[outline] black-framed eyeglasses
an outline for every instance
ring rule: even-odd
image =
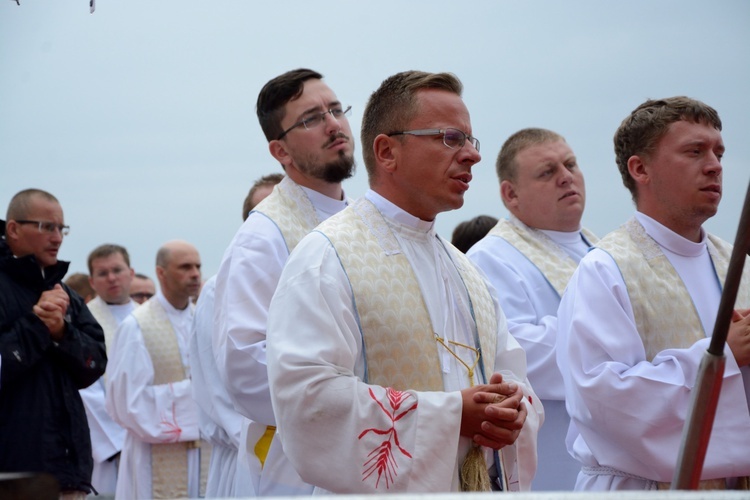
[[[130,297],[136,300],[144,300],[142,301],[148,300],[153,297],[154,294],[153,294],[146,292],[137,292],[132,294],[131,293]]]
[[[339,120],[344,116],[349,116],[351,111],[352,106],[348,106],[345,110],[340,107],[334,107],[322,112],[311,114],[294,124],[279,135],[277,140],[280,140],[291,131],[296,128],[302,126],[307,130],[313,129],[321,125],[324,121],[327,114],[330,114],[334,119]]]
[[[458,129],[452,128],[448,128],[444,129],[424,129],[392,132],[387,134],[389,136],[402,135],[425,136],[429,136],[442,135],[444,145],[452,149],[459,149],[463,147],[467,140],[479,153],[480,147],[480,143],[478,139]]]
[[[20,224],[32,224],[37,225],[39,233],[48,233],[52,234],[59,230],[62,236],[67,236],[70,231],[70,227],[66,225],[60,224],[53,222],[46,221],[28,220],[16,220],[14,221]]]

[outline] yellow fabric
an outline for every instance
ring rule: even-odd
[[[110,348],[114,341],[114,336],[118,326],[117,321],[104,300],[97,296],[86,304],[92,314],[102,328],[105,336],[105,344],[107,355],[110,356]]]
[[[254,453],[258,458],[261,464],[261,468],[263,468],[264,464],[274,436],[276,430],[276,426],[267,426],[263,434],[257,442],[254,448]]]
[[[507,241],[528,259],[541,272],[556,291],[560,297],[579,264],[572,258],[559,246],[544,233],[525,225],[512,215],[508,220],[502,219],[489,231],[488,235],[499,236]],[[597,237],[585,228],[581,232],[592,245],[598,241]]]
[[[362,197],[348,209],[322,223],[317,229],[328,237],[336,251],[350,282],[364,343],[368,383],[398,390],[444,391],[438,348],[442,349],[436,341],[433,327],[415,274],[408,260],[401,251],[398,242],[380,213],[370,201]],[[497,319],[493,302],[483,278],[464,255],[449,244],[441,240],[454,263],[465,285],[477,329],[475,335],[481,347],[485,376],[489,377],[493,372],[497,340]],[[482,466],[478,467],[486,474],[487,468],[481,453]],[[479,373],[481,383],[488,382]]]

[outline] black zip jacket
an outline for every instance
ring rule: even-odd
[[[81,297],[63,284],[70,297],[64,336],[60,343],[53,342],[48,329],[32,310],[42,293],[61,281],[68,268],[68,262],[59,261],[56,265],[45,268],[44,277],[33,255],[14,259],[4,238],[0,238],[0,472],[47,472],[56,477],[62,490],[92,491],[90,485],[93,462],[87,417],[78,391],[92,384],[104,373],[107,362],[103,331],[89,311]],[[4,235],[4,222],[0,220],[0,229]]]

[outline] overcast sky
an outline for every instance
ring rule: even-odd
[[[517,129],[533,126],[553,129],[567,138],[585,174],[588,194],[583,224],[602,236],[625,221],[634,209],[614,163],[612,135],[623,118],[645,99],[687,94],[717,108],[724,123],[724,195],[719,214],[707,223],[707,229],[733,242],[750,175],[750,4],[747,0],[509,1],[304,1],[264,2],[241,0],[97,0],[95,14],[89,14],[87,0],[0,0],[0,211],[3,217],[12,194],[29,187],[43,188],[58,196],[71,229],[59,256],[72,262],[70,271],[85,271],[87,253],[102,242],[120,243],[129,249],[135,270],[154,276],[154,256],[161,243],[177,238],[193,242],[202,254],[205,279],[216,272],[225,248],[241,222],[241,204],[254,179],[282,168],[272,160],[253,109],[260,87],[271,78],[292,68],[307,67],[320,71],[343,103],[353,105],[352,130],[356,132],[358,171],[344,186],[349,198],[359,198],[368,187],[358,132],[366,99],[388,75],[410,69],[453,72],[463,81],[474,134],[481,142],[483,160],[473,168],[474,177],[463,209],[439,215],[436,228],[447,239],[457,223],[480,214],[507,216],[499,198],[494,162],[502,142]]]

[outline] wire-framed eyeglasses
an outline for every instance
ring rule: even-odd
[[[351,111],[352,106],[348,106],[345,110],[338,106],[329,109],[325,111],[312,114],[294,124],[279,135],[277,140],[280,140],[291,131],[296,128],[302,126],[307,130],[310,130],[318,127],[323,123],[327,114],[330,114],[334,119],[339,120],[345,116],[349,116]]]
[[[48,233],[52,234],[59,230],[62,236],[67,236],[70,231],[70,227],[65,225],[47,221],[27,220],[16,220],[14,221],[20,224],[32,224],[37,225],[39,233]]]
[[[386,134],[389,136],[402,135],[425,136],[429,136],[442,135],[444,145],[452,149],[459,149],[463,147],[467,140],[479,153],[480,147],[480,143],[478,139],[458,129],[452,128],[444,129],[424,129],[404,131],[397,131]]]

